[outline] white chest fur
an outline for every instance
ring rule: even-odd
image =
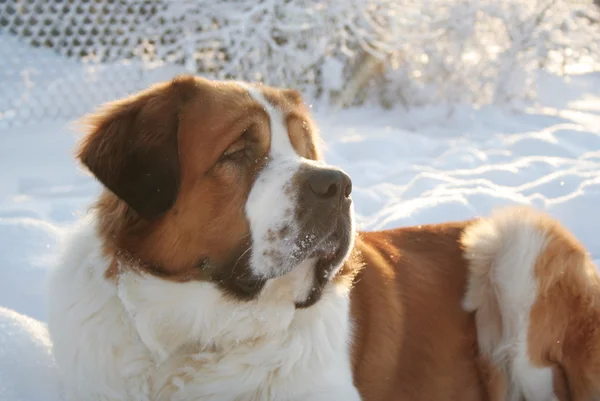
[[[93,221],[87,220],[69,238],[64,256],[51,278],[49,327],[56,359],[65,376],[66,385],[73,399],[138,401],[145,400],[234,400],[238,401],[361,400],[352,382],[349,352],[350,331],[348,289],[331,285],[317,304],[307,309],[295,309],[294,298],[299,291],[306,291],[307,275],[312,274],[310,263],[306,262],[285,276],[269,281],[258,300],[248,302],[240,302],[226,297],[210,283],[175,283],[152,277],[128,273],[120,276],[118,285],[105,279],[104,274],[109,262],[102,255],[100,241],[96,235]]]

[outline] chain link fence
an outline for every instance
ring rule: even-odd
[[[135,92],[158,80],[167,79],[174,74],[184,72],[182,66],[159,63],[146,57],[142,49],[144,41],[142,33],[145,21],[159,11],[162,5],[160,1],[70,0],[0,0],[0,128],[25,124],[31,121],[75,119],[103,103]]]

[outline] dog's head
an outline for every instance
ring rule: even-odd
[[[306,307],[318,300],[322,288],[340,268],[352,245],[353,225],[350,178],[343,172],[320,161],[317,132],[301,97],[296,91],[235,82],[210,81],[194,77],[180,77],[171,82],[155,86],[134,96],[110,104],[89,119],[90,130],[82,142],[78,157],[107,189],[98,203],[101,233],[108,251],[122,258],[126,257],[142,270],[168,280],[182,281],[200,280],[213,282],[227,293],[239,299],[251,299],[258,295],[266,281],[286,274],[301,264],[311,263],[314,267],[312,290],[296,303]]]

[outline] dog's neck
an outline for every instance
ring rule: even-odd
[[[259,297],[249,301],[241,301],[228,296],[212,283],[199,281],[180,283],[170,281],[123,266],[117,280],[118,294],[142,340],[159,362],[167,358],[179,348],[193,344],[199,349],[211,349],[225,353],[246,343],[268,338],[285,338],[293,331],[308,329],[316,324],[333,304],[345,310],[341,319],[346,319],[349,294],[353,279],[360,265],[352,254],[334,278],[322,287],[319,301],[307,308],[297,308],[298,300],[306,299],[313,290],[310,286],[314,272],[314,261],[306,261],[284,276],[267,281]],[[343,324],[331,320],[330,325]]]

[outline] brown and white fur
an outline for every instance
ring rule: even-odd
[[[596,272],[581,246],[555,222],[532,211],[511,209],[487,219],[355,234],[349,176],[320,160],[318,133],[298,92],[238,82],[218,82],[183,76],[107,106],[91,118],[78,157],[106,188],[90,213],[73,231],[51,279],[49,329],[53,342],[53,352],[72,400],[326,401],[483,400],[589,400],[598,395],[597,298],[600,293]]]

